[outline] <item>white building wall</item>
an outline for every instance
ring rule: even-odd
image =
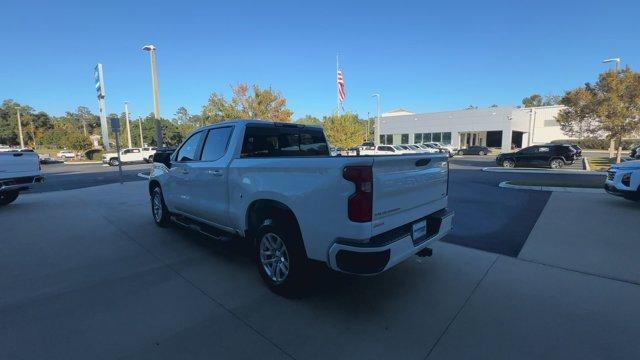
[[[453,146],[460,147],[460,134],[470,132],[502,131],[502,150],[507,151],[511,150],[512,136],[512,131],[518,131],[523,133],[523,146],[546,143],[554,140],[567,139],[555,121],[555,117],[564,106],[550,106],[546,107],[526,108],[504,107],[462,110],[432,113],[383,116],[380,122],[380,134],[409,134],[409,143],[413,142],[415,132],[416,133],[451,132],[451,141]]]

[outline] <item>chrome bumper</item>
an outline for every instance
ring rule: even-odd
[[[22,191],[31,189],[34,185],[44,183],[44,177],[40,175],[32,176],[0,180],[0,192],[13,191],[15,190]]]

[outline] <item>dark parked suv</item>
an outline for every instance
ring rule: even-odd
[[[497,156],[496,161],[499,166],[508,167],[514,167],[518,166],[525,167],[550,167],[557,170],[565,165],[572,164],[576,159],[577,151],[569,145],[538,145],[528,147],[512,153],[504,153]]]

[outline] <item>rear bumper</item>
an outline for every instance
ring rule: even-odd
[[[31,189],[34,185],[39,184],[44,182],[44,177],[40,175],[33,176],[29,176],[7,179],[0,180],[0,192],[15,191],[23,191]]]
[[[454,212],[444,209],[426,217],[428,230],[426,237],[418,242],[414,242],[410,231],[403,231],[410,228],[413,222],[388,232],[383,237],[388,239],[382,239],[381,244],[362,244],[334,243],[329,250],[328,264],[332,269],[343,272],[364,275],[370,275],[382,272],[405,260],[446,235],[451,231]]]

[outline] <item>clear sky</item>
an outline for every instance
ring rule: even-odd
[[[212,91],[230,94],[230,85],[240,82],[269,86],[283,93],[296,118],[309,114],[321,117],[336,108],[335,57],[339,52],[347,90],[345,108],[364,116],[375,111],[374,91],[382,94],[382,111],[400,107],[419,112],[451,110],[469,106],[518,105],[523,97],[532,93],[555,94],[595,79],[608,65],[600,63],[606,57],[622,57],[622,64],[640,69],[640,1],[634,1],[316,1],[128,1],[55,1],[3,0],[1,6],[0,99],[11,98],[58,116],[83,104],[97,112],[92,70],[98,61],[104,65],[108,112],[121,112],[125,100],[130,101],[130,111],[137,117],[153,111],[148,54],[140,48],[149,43],[157,45],[160,109],[163,117],[171,118],[180,105],[198,114]]]

